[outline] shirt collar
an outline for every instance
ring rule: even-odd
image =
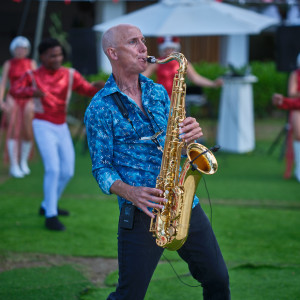
[[[116,92],[122,93],[121,92],[115,81],[113,74],[111,74],[107,81],[103,90],[103,97],[111,95]],[[142,95],[150,90],[149,88],[153,83],[154,82],[150,79],[146,77],[141,74],[139,74],[139,81],[141,85]]]

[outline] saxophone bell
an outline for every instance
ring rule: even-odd
[[[208,149],[207,149],[199,154],[191,160],[190,161],[191,168],[193,171],[197,170],[198,166],[195,164],[194,163],[200,156],[204,155],[208,152],[217,152],[221,147],[218,145],[216,145],[212,147]]]

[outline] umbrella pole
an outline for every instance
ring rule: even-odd
[[[21,20],[18,30],[17,36],[23,35],[22,34],[24,29],[24,25],[25,25],[27,19],[30,6],[31,2],[31,0],[27,0],[25,3],[25,5]]]
[[[42,33],[43,29],[45,14],[48,0],[41,0],[39,6],[38,16],[36,30],[35,35],[34,46],[33,59],[37,61],[38,57],[38,46],[41,40]]]

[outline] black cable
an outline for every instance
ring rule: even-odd
[[[176,276],[179,281],[186,286],[191,287],[200,287],[201,285],[202,284],[196,285],[191,285],[183,281],[180,276],[176,271],[171,261],[162,253],[162,255],[167,262],[168,262]],[[203,178],[205,189],[207,193],[210,209],[210,220],[211,226],[212,228],[213,215],[212,206],[210,197],[206,182],[205,177],[203,177]],[[217,256],[217,252],[216,243],[213,244],[215,244],[215,248],[216,254]]]
[[[201,287],[201,284],[196,285],[192,285],[187,283],[182,280],[180,276],[175,269],[175,268],[170,260],[162,253],[163,258],[168,262],[177,278],[183,285],[190,287]],[[209,204],[210,206],[210,221],[212,227],[212,217],[213,215],[211,202],[209,193],[206,182],[205,178],[203,176],[203,179],[205,187],[206,192],[207,192]],[[145,223],[143,222],[146,228],[148,229]],[[215,246],[216,248],[216,243]],[[217,249],[216,252],[217,254]]]
[[[175,269],[171,261],[162,253],[163,258],[168,262],[177,278],[180,282],[186,286],[191,287],[200,287],[201,285],[202,284],[196,285],[191,285],[183,281],[180,276]],[[205,188],[207,195],[209,203],[210,211],[210,219],[211,229],[213,226],[213,216],[212,205],[206,181],[204,176],[202,176],[204,183]],[[216,239],[215,239],[213,234],[213,230],[211,231],[214,242],[216,255],[217,257],[217,248]],[[217,151],[221,148],[217,145],[208,150],[213,150],[211,151],[215,152]],[[194,171],[197,170],[202,175],[202,173],[197,169],[194,170],[193,165],[193,161],[190,161],[191,167]],[[203,155],[206,151],[202,152],[199,156]],[[143,222],[145,226],[145,228],[147,228],[146,224]]]
[[[202,284],[196,285],[191,285],[183,281],[180,276],[176,271],[170,260],[163,254],[165,253],[162,253],[162,255],[167,262],[168,262],[176,276],[177,276],[177,278],[180,282],[186,286],[191,287],[200,287],[201,285]]]
[[[191,285],[185,282],[181,279],[179,274],[176,271],[172,263],[164,254],[164,253],[163,251],[162,255],[164,259],[168,262],[176,276],[181,283],[189,287],[200,287],[201,285],[202,284],[196,285]],[[141,217],[141,220],[147,230],[148,230],[148,228],[143,219]]]
[[[210,208],[210,220],[212,231],[212,235],[213,233],[213,217],[212,206],[210,197],[207,186],[206,181],[204,176],[203,179],[205,187],[208,197],[209,204]],[[214,245],[215,245],[215,249],[216,255],[217,257],[217,248],[216,239]]]
[[[212,206],[210,197],[207,186],[206,181],[204,176],[203,179],[203,180],[207,194],[210,208],[210,219],[211,227],[213,227],[212,216],[213,216],[212,213]]]

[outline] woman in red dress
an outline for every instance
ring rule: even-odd
[[[166,64],[150,64],[147,68],[143,75],[147,77],[151,76],[154,73],[156,73],[157,78],[156,82],[163,85],[167,91],[170,98],[171,98],[173,83],[174,75],[176,74],[179,67],[179,63],[174,59]],[[173,52],[179,52],[181,47],[179,37],[174,37],[169,36],[158,38],[158,44],[159,54],[161,57],[161,59],[166,57]],[[202,76],[198,74],[190,62],[187,68],[187,78],[193,83],[197,86],[204,87],[218,87],[222,86],[223,82],[221,79],[211,80]]]
[[[10,47],[10,51],[13,57],[12,59],[6,61],[3,66],[2,78],[0,86],[0,109],[3,111],[1,129],[6,129],[6,147],[5,156],[9,158],[10,166],[9,171],[10,175],[17,178],[21,178],[30,173],[30,170],[28,166],[28,159],[31,151],[33,138],[32,127],[32,121],[34,108],[32,99],[13,97],[10,92],[13,85],[26,71],[36,69],[36,63],[34,60],[27,58],[30,51],[30,43],[26,37],[18,36],[12,40]],[[6,101],[3,101],[6,89],[8,82],[10,87],[6,95]]]

